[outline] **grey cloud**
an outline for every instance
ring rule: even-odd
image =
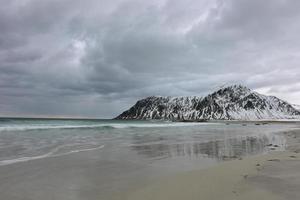
[[[74,116],[113,117],[139,98],[151,95],[199,95],[206,94],[220,85],[239,83],[245,84],[254,89],[268,88],[265,92],[289,99],[295,103],[300,103],[300,99],[296,97],[299,91],[299,36],[300,26],[299,1],[269,0],[263,2],[258,0],[200,0],[177,1],[171,0],[141,1],[137,0],[90,0],[86,1],[58,0],[31,0],[1,1],[0,16],[0,115]],[[286,95],[288,91],[292,95]]]

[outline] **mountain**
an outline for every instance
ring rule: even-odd
[[[242,85],[235,85],[223,88],[206,96],[202,97],[193,96],[191,97],[163,97],[153,96],[142,99],[136,102],[136,104],[129,109],[118,116],[114,119],[159,119],[179,121],[184,120],[226,120],[247,120],[270,119],[300,119],[300,111],[296,109],[290,104],[274,96],[268,96],[257,93]]]

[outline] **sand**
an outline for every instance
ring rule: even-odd
[[[240,160],[228,161],[214,167],[207,169],[182,173],[171,177],[165,178],[138,189],[127,196],[126,199],[135,200],[166,200],[170,199],[175,200],[225,200],[239,200],[251,200],[255,199],[274,200],[291,200],[300,199],[300,129],[286,133],[288,147],[286,152],[274,152],[264,155],[250,157]]]
[[[165,200],[227,200],[245,200],[262,199],[267,200],[300,199],[300,130],[285,133],[289,147],[286,152],[275,152],[265,155],[249,157],[239,160],[227,161],[209,168],[172,175],[163,174],[164,178],[148,178],[158,174],[149,168],[145,168],[139,159],[134,163],[127,153],[123,152],[115,159],[111,158],[110,150],[99,150],[84,152],[58,157],[47,158],[0,167],[0,200],[52,200],[56,199],[71,200],[80,200],[84,199],[97,200]],[[151,180],[145,182],[146,177]]]

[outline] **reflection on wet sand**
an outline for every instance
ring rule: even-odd
[[[210,158],[221,161],[224,160],[240,158],[248,155],[252,155],[267,152],[275,149],[269,146],[276,146],[276,150],[283,150],[285,147],[285,141],[283,137],[279,135],[269,134],[258,134],[260,135],[230,137],[221,139],[216,139],[211,141],[201,142],[202,141],[182,142],[168,143],[168,138],[164,138],[160,136],[159,138],[152,138],[152,142],[149,143],[149,138],[138,137],[134,137],[134,142],[131,146],[131,150],[137,151],[138,154],[146,156],[152,159],[160,159],[178,157],[187,157],[191,159],[204,158]],[[148,141],[144,144],[143,141]]]

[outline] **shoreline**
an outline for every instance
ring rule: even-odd
[[[241,160],[237,160],[227,161],[216,166],[206,169],[192,171],[178,174],[171,177],[165,178],[138,189],[130,194],[126,195],[128,200],[164,200],[168,199],[177,200],[195,200],[204,199],[213,200],[226,199],[231,200],[235,199],[246,200],[260,199],[269,200],[280,200],[287,199],[289,200],[300,199],[300,171],[298,170],[300,167],[300,128],[283,133],[287,143],[287,150],[280,152],[271,152],[265,155],[250,156]]]
[[[245,195],[253,191],[258,199],[269,199],[265,196],[272,196],[272,200],[277,199],[261,188],[266,186],[260,186],[259,192],[251,185],[257,185],[257,171],[263,172],[265,164],[278,163],[279,157],[272,157],[273,161],[263,161],[270,155],[262,154],[245,158],[239,154],[222,154],[223,150],[212,143],[208,143],[203,146],[195,146],[187,140],[181,145],[163,147],[155,143],[152,147],[152,140],[158,138],[134,138],[130,136],[130,140],[118,139],[117,144],[113,141],[105,143],[105,147],[89,151],[71,153],[48,157],[0,166],[0,188],[1,198],[9,200],[26,199],[52,199],[79,200],[83,199],[122,200],[149,200],[170,199],[175,200],[212,199],[237,199],[237,195],[246,200]],[[281,143],[284,147],[287,138],[292,152],[300,150],[297,143],[293,144],[295,135],[291,132],[286,133],[286,140],[283,135],[284,130],[294,130],[298,126],[271,126],[264,129],[258,128],[252,124],[250,133],[261,130],[267,134],[271,132],[281,133],[280,140],[275,140],[273,134],[265,141],[248,139],[237,142],[232,141],[224,144],[232,145],[236,148],[241,148],[240,143],[245,140],[244,148],[249,147],[247,152],[254,152],[250,149],[263,148],[280,150]],[[241,124],[230,127],[222,126],[221,130],[227,129],[226,137],[215,137],[213,140],[231,138],[232,130],[247,131]],[[120,141],[138,145],[140,141],[144,143],[150,140],[150,146],[142,145],[137,149],[133,146],[118,145]],[[161,152],[173,153],[175,159],[160,160]],[[187,127],[176,128],[181,136],[187,131]],[[222,162],[212,159],[218,157],[220,152]],[[206,154],[209,149],[214,149],[214,153]],[[287,159],[295,160],[288,153]],[[274,156],[283,152],[271,152]],[[212,155],[206,159],[201,155]],[[69,130],[64,133],[73,133],[73,130]],[[253,199],[252,193],[248,199]],[[189,131],[194,133],[194,128]],[[237,133],[232,133],[234,137]],[[256,162],[261,159],[260,163]]]

